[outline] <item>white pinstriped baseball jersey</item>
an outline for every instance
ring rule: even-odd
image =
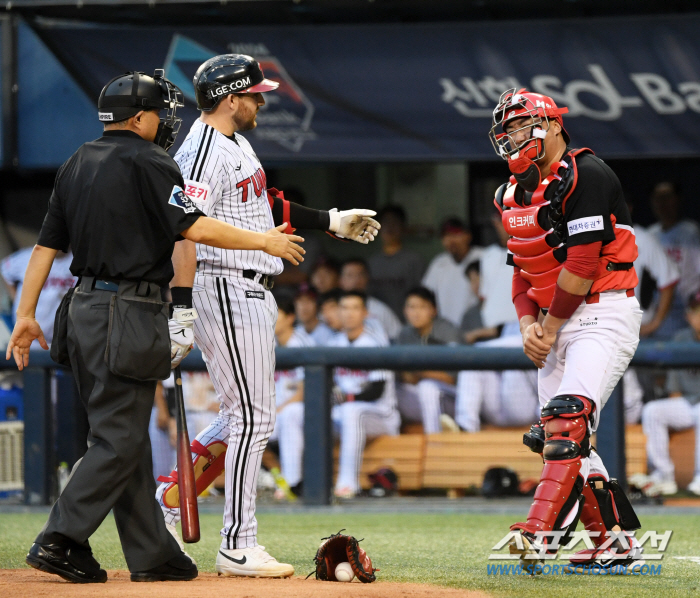
[[[299,383],[304,380],[304,367],[300,367],[287,370],[275,370],[276,405],[279,407],[285,404],[296,393]],[[316,345],[311,336],[302,329],[295,328],[285,347],[287,348],[304,347],[311,347]]]
[[[260,162],[248,141],[237,132],[230,138],[200,120],[196,120],[175,157],[185,180],[187,195],[206,215],[247,230],[263,232],[275,227],[266,189],[266,177]],[[263,274],[277,275],[283,271],[282,260],[260,251],[228,250],[197,244],[198,272],[211,275],[230,275],[232,270],[250,269]]]
[[[377,370],[365,371],[339,367],[334,370],[334,382],[345,394],[360,394],[370,382],[384,380],[386,384],[382,396],[372,403],[377,406],[385,408],[390,412],[396,410],[396,396],[393,372],[386,370]],[[328,346],[341,347],[378,347],[389,346],[387,340],[365,331],[356,339],[350,342],[346,334],[342,333],[335,336]]]

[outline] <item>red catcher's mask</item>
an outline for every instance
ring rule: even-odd
[[[526,91],[524,88],[517,91],[513,88],[503,93],[493,113],[492,125],[489,136],[496,153],[508,162],[509,167],[519,185],[528,192],[533,192],[540,183],[541,175],[535,162],[545,156],[544,139],[549,128],[549,120],[556,120],[560,125],[565,142],[570,144],[570,138],[563,126],[562,114],[568,113],[568,108],[558,108],[550,97]],[[507,123],[518,119],[524,119],[519,127],[506,132]],[[516,142],[517,132],[528,131],[520,142]]]

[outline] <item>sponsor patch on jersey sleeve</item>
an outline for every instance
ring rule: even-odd
[[[591,217],[587,217],[581,218],[568,222],[568,231],[569,235],[573,235],[585,232],[601,230],[600,231],[604,230],[604,222],[602,216],[593,216]]]
[[[198,205],[205,205],[208,200],[211,193],[210,187],[208,183],[189,180],[185,180],[185,193],[189,199]]]
[[[178,207],[186,213],[192,213],[198,210],[198,208],[189,198],[183,190],[179,186],[175,185],[171,193],[168,203]]]

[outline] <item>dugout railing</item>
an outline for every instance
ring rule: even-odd
[[[331,503],[333,464],[333,442],[330,399],[334,366],[358,369],[388,369],[397,371],[426,370],[494,370],[527,369],[534,367],[520,349],[459,346],[393,346],[384,348],[277,348],[277,369],[289,369],[301,366],[305,368],[305,418],[304,427],[305,447],[313,449],[304,451],[304,504],[325,505]],[[74,463],[87,431],[75,415],[82,407],[71,375],[52,361],[47,351],[32,351],[30,358],[30,366],[23,371],[24,385],[24,499],[27,504],[49,504],[55,493],[58,458]],[[620,382],[608,402],[598,428],[596,446],[611,476],[625,481],[625,434],[624,407]],[[659,343],[646,341],[639,344],[632,366],[662,368],[700,367],[700,343]],[[200,351],[194,350],[182,363],[183,370],[201,371],[206,369]],[[1,360],[0,369],[14,368],[14,362]],[[59,370],[58,376],[51,376],[52,370]],[[57,400],[52,404],[52,394]]]

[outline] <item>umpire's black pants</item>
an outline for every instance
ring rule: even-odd
[[[88,418],[90,428],[87,453],[76,464],[66,487],[52,508],[47,524],[36,539],[36,543],[50,543],[60,539],[59,534],[87,546],[89,537],[95,532],[109,512],[113,510],[126,562],[131,571],[143,571],[163,564],[181,552],[175,540],[166,529],[161,509],[155,498],[156,484],[153,476],[151,448],[148,429],[157,382],[141,382],[112,374],[104,361],[108,332],[110,299],[115,293],[101,290],[86,291],[81,286],[75,290],[69,310],[67,342],[71,365]],[[160,291],[151,284],[153,296]]]

